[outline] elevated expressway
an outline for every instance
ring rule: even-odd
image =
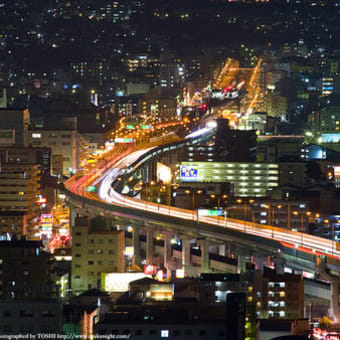
[[[330,282],[331,292],[330,298],[332,314],[335,320],[340,320],[339,289],[340,251],[336,242],[307,234],[271,226],[258,224],[252,222],[220,217],[206,217],[198,216],[196,211],[169,206],[145,201],[122,194],[114,189],[119,181],[129,182],[131,178],[141,178],[141,171],[144,166],[158,156],[173,152],[187,145],[200,142],[210,137],[214,130],[208,129],[201,134],[180,141],[159,146],[144,145],[137,150],[131,145],[113,152],[108,160],[101,162],[88,174],[78,179],[74,176],[61,186],[61,190],[67,195],[72,212],[78,212],[82,214],[107,216],[118,220],[120,224],[133,225],[133,244],[138,265],[141,261],[140,252],[140,241],[139,232],[141,228],[147,229],[146,262],[153,263],[148,259],[152,256],[153,231],[160,231],[166,235],[164,243],[164,266],[170,271],[174,269],[172,265],[170,235],[176,234],[182,241],[182,266],[187,276],[190,271],[190,240],[194,239],[200,244],[201,252],[201,272],[209,272],[209,244],[220,245],[229,245],[238,256],[238,268],[242,273],[246,268],[246,261],[254,261],[258,269],[262,267],[267,260],[274,264],[278,273],[283,273],[285,267],[319,274],[320,279]],[[95,185],[98,189],[97,193],[85,191],[88,185]]]
[[[186,145],[199,142],[210,137],[213,131],[207,129],[205,133],[177,142],[155,147],[146,145],[138,150],[132,151],[132,145],[121,152],[114,154],[111,159],[89,174],[78,179],[72,178],[63,185],[62,189],[68,197],[71,206],[95,214],[100,214],[126,220],[134,225],[148,226],[163,230],[170,230],[180,235],[185,235],[198,239],[206,239],[215,244],[225,244],[231,243],[241,255],[260,257],[272,256],[278,265],[283,263],[297,269],[304,270],[316,271],[319,264],[326,261],[329,268],[337,271],[340,266],[340,251],[336,242],[311,235],[271,226],[258,224],[252,222],[221,217],[199,217],[195,211],[145,201],[122,194],[114,189],[116,182],[125,178],[127,183],[132,178],[140,178],[140,171],[145,164],[151,161],[157,156],[178,150]],[[94,184],[98,187],[98,193],[86,192],[86,187]]]

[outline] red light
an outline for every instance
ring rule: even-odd
[[[205,109],[207,108],[207,104],[202,104],[202,108]]]
[[[229,85],[227,88],[227,90],[228,92],[232,90],[232,86]]]

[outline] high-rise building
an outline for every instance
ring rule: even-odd
[[[1,270],[0,279],[0,300],[29,300],[33,299],[42,300],[47,300],[56,297],[56,291],[53,285],[53,278],[52,273],[53,265],[50,254],[42,251],[42,245],[40,241],[13,240],[11,241],[0,241],[0,266]]]
[[[28,109],[13,109],[15,108],[8,109],[4,108],[0,108],[0,145],[3,144],[7,145],[9,144],[24,145],[26,146],[28,142],[28,131],[29,117],[29,113]]]
[[[35,233],[39,231],[34,229],[35,227],[33,221],[38,208],[36,201],[40,193],[40,166],[36,164],[20,163],[2,163],[0,169],[0,216],[2,213],[4,218],[0,217],[0,232],[2,235],[8,233],[11,235],[26,235],[30,238],[36,237]],[[19,216],[22,216],[22,224],[17,224]]]
[[[33,147],[44,148],[50,148],[52,152],[51,156],[52,160],[52,175],[59,175],[54,171],[60,166],[56,162],[60,161],[57,155],[62,155],[63,159],[63,174],[68,175],[80,168],[82,163],[86,158],[86,142],[76,130],[72,129],[50,129],[45,128],[39,129],[30,130],[29,137],[29,141]]]
[[[78,217],[75,221],[75,226],[73,227],[72,234],[73,245],[72,250],[72,273],[71,286],[74,293],[85,291],[92,288],[101,289],[101,273],[124,272],[124,261],[125,235],[124,231],[93,230],[90,225],[89,217]]]

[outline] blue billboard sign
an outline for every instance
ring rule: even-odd
[[[196,166],[191,166],[181,165],[180,168],[180,177],[181,181],[186,180],[188,181],[193,180],[197,180],[198,176],[198,167]]]

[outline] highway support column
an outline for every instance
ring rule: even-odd
[[[165,231],[161,233],[165,236],[164,241],[164,266],[167,270],[167,277],[171,279],[172,275],[172,267],[171,262],[172,252],[172,248],[171,241],[173,234],[167,231]]]
[[[134,264],[138,266],[142,265],[141,264],[141,258],[140,239],[140,227],[136,225],[133,228],[133,233],[132,238],[133,238],[134,256]]]
[[[188,277],[190,276],[191,258],[191,247],[190,238],[185,238],[185,237],[181,239],[182,243],[182,267],[184,271],[184,277]]]
[[[146,258],[147,264],[153,264],[153,260],[154,246],[153,232],[152,228],[147,228],[146,247]]]
[[[209,243],[207,239],[205,238],[203,239],[198,241],[201,251],[201,273],[209,273],[210,269],[209,262]]]
[[[340,322],[340,315],[339,296],[339,284],[340,280],[339,278],[331,277],[330,284],[330,289],[331,287],[330,294],[331,294],[330,299],[330,315],[333,319],[335,324]]]

